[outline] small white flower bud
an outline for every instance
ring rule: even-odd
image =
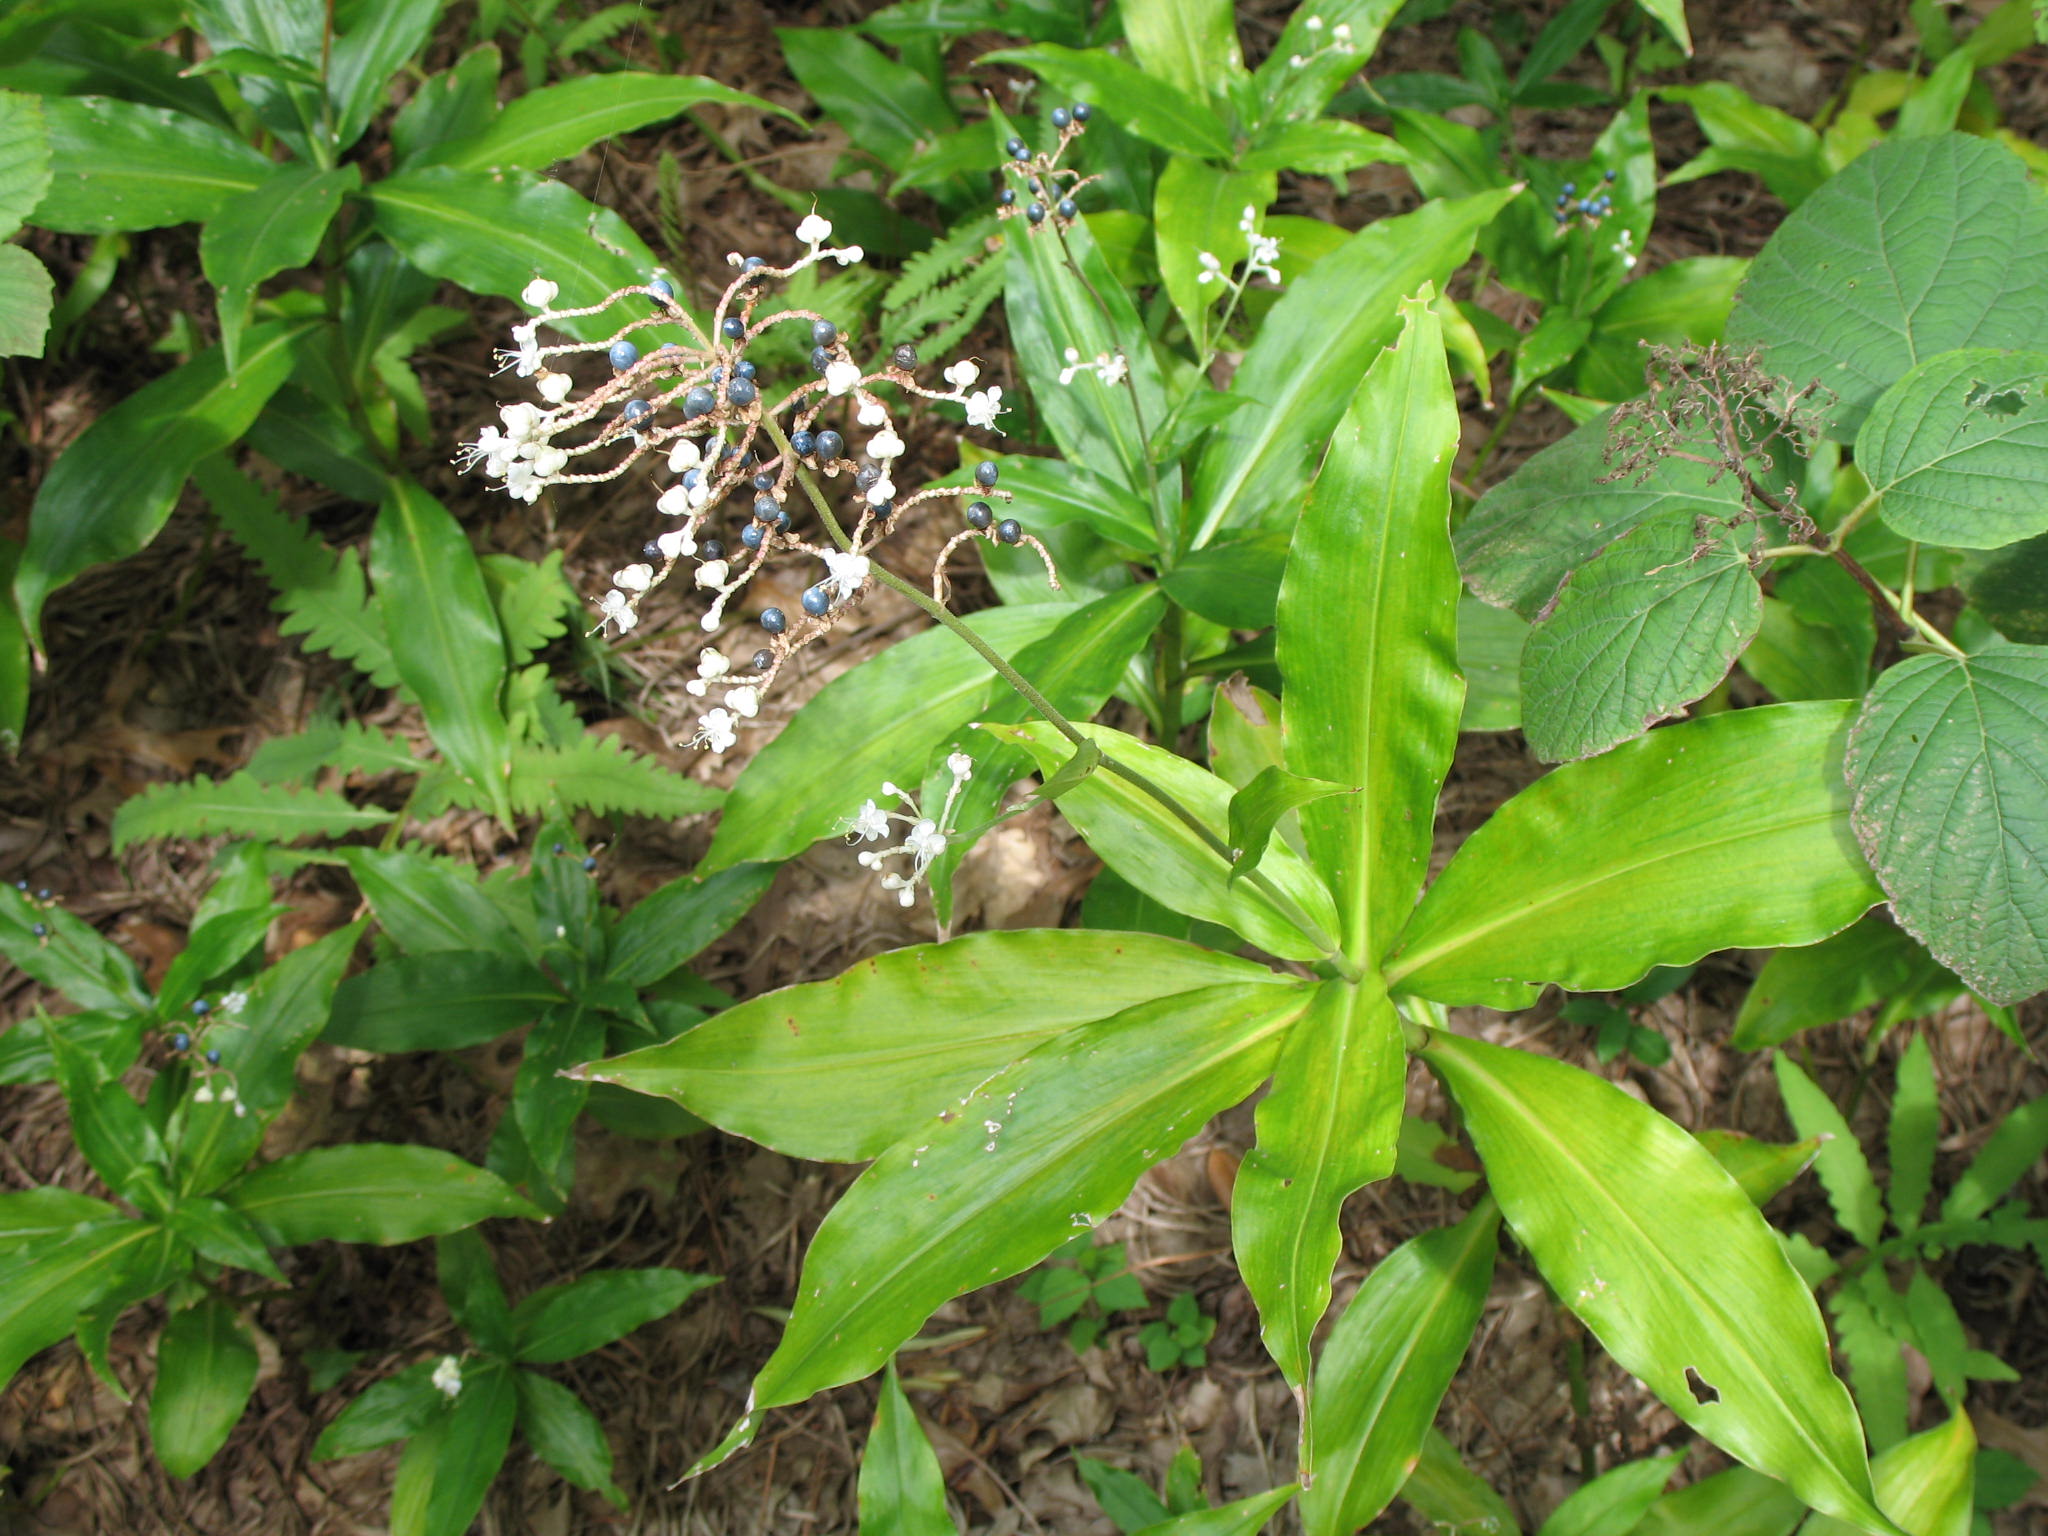
[[[612,579],[615,585],[628,591],[639,592],[647,590],[653,580],[653,568],[646,563],[635,563],[615,572]]]
[[[521,299],[528,307],[545,310],[552,304],[559,292],[558,284],[543,278],[536,277],[522,290]]]
[[[701,463],[701,453],[698,444],[689,438],[680,438],[672,445],[668,459],[668,466],[671,472],[681,474]]]
[[[566,399],[573,386],[573,380],[568,374],[543,369],[536,378],[536,387],[539,394],[551,404],[560,404]]]

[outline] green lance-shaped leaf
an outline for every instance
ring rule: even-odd
[[[25,974],[86,1008],[126,1017],[152,1014],[156,1001],[130,957],[60,905],[40,903],[9,881],[0,883],[0,954]]]
[[[503,1361],[472,1359],[463,1366],[460,1394],[427,1430],[412,1439],[395,1479],[392,1501],[391,1536],[463,1536],[471,1527],[508,1453],[518,1411],[517,1370]]]
[[[173,1477],[190,1477],[207,1464],[220,1449],[248,1403],[258,1372],[258,1354],[228,1302],[208,1295],[188,1309],[173,1314],[163,1330],[157,1353],[157,1377],[150,1404],[151,1440],[158,1459]]]
[[[112,844],[116,851],[145,840],[226,835],[286,843],[309,837],[331,838],[391,822],[394,814],[376,806],[357,806],[340,791],[261,782],[246,770],[217,781],[200,776],[186,783],[154,785],[118,806],[112,826]]]
[[[1140,1529],[1136,1536],[1257,1536],[1274,1516],[1301,1492],[1297,1485],[1289,1483],[1215,1508],[1191,1510]]]
[[[29,252],[14,245],[0,245],[0,356],[36,356],[43,350],[54,298],[54,285],[48,270]]]
[[[2048,987],[2048,647],[1988,645],[1967,658],[1919,656],[1883,673],[1868,696],[1850,737],[1846,769],[1854,795],[1854,829],[1902,925],[1983,997],[1997,1003],[2014,1003]]]
[[[1873,912],[1844,931],[1817,944],[1779,950],[1767,961],[1740,1008],[1729,1042],[1734,1049],[1753,1050],[1776,1045],[1806,1029],[1835,1023],[1945,972],[1916,941],[1899,929],[1884,912]]]
[[[155,1264],[168,1238],[163,1228],[153,1223],[121,1219],[83,1222],[53,1240],[25,1243],[0,1251],[0,1389],[4,1389],[28,1357],[71,1334],[81,1314]]]
[[[1498,1209],[1488,1199],[1458,1224],[1405,1242],[1376,1266],[1336,1322],[1319,1360],[1306,1440],[1314,1447],[1313,1479],[1301,1501],[1302,1523],[1307,1536],[1345,1536],[1375,1519],[1408,1480],[1421,1457],[1436,1410],[1471,1341],[1491,1281],[1496,1251]]]
[[[1637,0],[1638,7],[1663,27],[1686,55],[1690,56],[1694,50],[1685,14],[1684,0]]]
[[[1812,1506],[1885,1536],[1897,1534],[1873,1502],[1860,1425],[1846,1389],[1832,1373],[1826,1330],[1811,1294],[1785,1257],[1778,1239],[1739,1186],[1697,1142],[1663,1116],[1599,1078],[1563,1063],[1437,1031],[1422,1050],[1457,1099],[1507,1221],[1559,1298],[1583,1320],[1611,1355],[1688,1423],[1743,1463],[1785,1481]]]
[[[380,606],[395,621],[387,623],[394,663],[404,683],[419,701],[432,739],[462,777],[484,795],[503,822],[512,820],[506,785],[510,762],[509,730],[499,699],[505,676],[503,637],[473,550],[457,521],[437,499],[413,481],[394,479],[371,534],[370,567]]]
[[[1199,100],[1222,92],[1243,75],[1243,61],[1236,34],[1234,9],[1229,0],[1128,0],[1120,9],[1124,32],[1137,65],[1151,78],[1166,80]]]
[[[363,1143],[301,1152],[251,1170],[221,1192],[225,1202],[269,1230],[284,1245],[328,1239],[390,1245],[459,1229],[494,1216],[538,1217],[539,1213],[494,1174],[429,1147]]]
[[[1058,796],[1058,805],[1099,856],[1130,883],[1174,910],[1198,919],[1225,924],[1270,953],[1289,959],[1321,959],[1324,949],[1261,890],[1248,882],[1230,880],[1230,860],[1151,796],[1113,772],[1099,768]],[[1106,727],[1082,726],[1086,740],[1141,774],[1185,806],[1220,844],[1227,835],[1230,786],[1215,775],[1173,754]],[[1283,845],[1269,850],[1260,873],[1327,935],[1333,932],[1338,918],[1331,897],[1312,866]],[[1073,756],[1073,748],[1049,724],[985,727],[1002,739],[1025,745],[1044,774],[1054,773]]]
[[[1390,986],[1444,1001],[1513,1008],[1533,1003],[1536,983],[1551,982],[1577,992],[1629,986],[1658,964],[1682,965],[1722,948],[1811,943],[1846,927],[1882,896],[1851,836],[1840,760],[1851,704],[1827,702],[1749,708],[1664,728],[1598,758],[1560,768],[1517,795],[1471,837],[1433,885],[1386,961]]]
[[[1758,630],[1763,597],[1739,538],[1717,524],[1698,529],[1679,522],[1661,521],[1634,529],[1570,575],[1528,636],[1521,659],[1520,688],[1530,749],[1546,761],[1576,760],[1598,754],[1677,714],[1718,685]]]
[[[1232,392],[1261,403],[1259,408],[1232,413],[1212,433],[1198,466],[1192,500],[1192,547],[1202,546],[1223,526],[1252,527],[1291,516],[1313,468],[1314,447],[1327,439],[1352,400],[1348,392],[1400,329],[1402,302],[1427,284],[1438,286],[1468,257],[1478,232],[1514,194],[1509,188],[1432,201],[1418,211],[1369,225],[1291,284],[1266,318],[1232,382]]]
[[[827,684],[748,765],[734,786],[699,874],[710,874],[739,863],[784,860],[840,829],[886,781],[915,783],[932,751],[971,721],[1001,683],[984,660],[964,642],[943,628],[934,628],[885,650]],[[981,612],[970,621],[971,627],[1005,658],[1049,632],[1074,611],[1070,605],[1051,603]]]
[[[1257,95],[1265,104],[1267,122],[1315,119],[1373,54],[1384,31],[1401,8],[1399,0],[1334,0],[1311,8],[1296,7],[1255,76]],[[1349,48],[1330,46],[1341,39],[1336,30],[1340,25],[1349,28]]]
[[[750,1440],[765,1412],[875,1371],[949,1298],[1020,1272],[1119,1205],[1144,1170],[1168,1154],[1212,1114],[1246,1096],[1270,1072],[1278,1042],[1309,1002],[1301,988],[1230,984],[1145,1003],[1063,1034],[997,1074],[881,1155],[825,1218],[806,1257],[793,1313],[780,1345],[755,1381],[748,1414],[694,1470],[714,1467]]]
[[[603,140],[668,120],[706,101],[747,107],[803,121],[789,110],[703,77],[621,71],[562,81],[513,99],[481,133],[440,144],[419,157],[418,165],[447,165],[466,170],[513,169],[540,171]]]
[[[327,1425],[314,1445],[310,1459],[318,1461],[360,1454],[420,1432],[446,1406],[446,1399],[430,1378],[439,1361],[430,1359],[418,1362],[366,1388]]]
[[[523,172],[491,173],[434,166],[383,179],[369,189],[377,227],[417,268],[475,291],[515,299],[537,273],[559,284],[559,309],[594,305],[618,289],[647,282],[657,262],[644,243],[617,214],[590,203],[565,185]],[[585,340],[610,334],[621,321],[617,313],[562,321],[560,328]]]
[[[194,464],[238,439],[289,374],[304,327],[296,322],[275,322],[253,328],[244,336],[240,369],[230,378],[222,352],[211,348],[140,389],[96,419],[62,454],[40,487],[31,512],[29,534],[14,578],[14,594],[24,628],[40,648],[40,615],[47,596],[94,565],[124,558],[147,546],[168,517]]]
[[[390,958],[342,982],[321,1037],[329,1043],[352,1049],[385,1052],[462,1050],[531,1024],[541,1013],[562,1000],[562,994],[533,964],[494,951],[440,951]]]
[[[1920,1226],[1931,1189],[1940,1116],[1934,1070],[1925,1035],[1917,1034],[1910,1039],[1898,1067],[1895,1096],[1887,1133],[1887,1150],[1891,1171],[1887,1195],[1893,1223],[1902,1234],[1910,1234]]]
[[[1822,1142],[1815,1136],[1795,1143],[1781,1144],[1762,1141],[1742,1133],[1708,1128],[1696,1133],[1696,1138],[1737,1181],[1754,1204],[1762,1207],[1810,1165]]]
[[[1538,1536],[1626,1536],[1648,1512],[1686,1457],[1682,1450],[1677,1454],[1626,1462],[1582,1485],[1555,1508],[1538,1532]]]
[[[922,142],[949,136],[958,130],[958,117],[943,91],[918,70],[893,60],[848,28],[777,28],[777,36],[792,73],[809,94],[845,128],[858,149],[880,159],[893,170],[900,170]]]
[[[1701,519],[1728,520],[1743,511],[1739,484],[1709,467],[1670,457],[1658,459],[1645,479],[1629,474],[1610,480],[1606,458],[1610,413],[1604,411],[1528,461],[1518,472],[1483,495],[1456,535],[1459,566],[1475,595],[1534,621],[1567,577],[1635,527],[1655,523],[1691,528]]]
[[[509,957],[524,957],[528,945],[509,917],[480,889],[474,868],[407,849],[349,848],[338,851],[384,932],[402,951],[414,955],[482,950]]]
[[[1284,981],[1257,965],[1174,940],[1126,932],[1046,930],[975,933],[942,944],[913,946],[873,957],[831,980],[783,988],[724,1010],[671,1041],[611,1059],[591,1069],[596,1079],[673,1099],[721,1128],[793,1156],[825,1161],[857,1161],[879,1155],[984,1079],[1063,1031],[1150,1000],[1225,985]]]
[[[1075,50],[1054,43],[993,52],[979,59],[981,64],[1006,63],[1028,68],[1062,93],[1113,106],[1119,127],[1173,153],[1217,160],[1229,160],[1233,150],[1225,122],[1209,105],[1170,80],[1154,76],[1132,62],[1101,49]]]
[[[612,1478],[613,1456],[600,1420],[570,1389],[532,1371],[521,1370],[514,1373],[518,1398],[518,1428],[536,1454],[572,1485],[598,1493],[622,1512],[629,1507],[628,1497]]]
[[[938,1460],[903,1391],[892,1359],[885,1371],[872,1430],[862,1453],[858,1483],[860,1536],[957,1536],[958,1529],[947,1510],[945,1480]]]
[[[2048,348],[2048,275],[2032,257],[2048,245],[2048,204],[2017,157],[1994,141],[1958,132],[1891,140],[1854,159],[1789,216],[1755,259],[1728,321],[1727,340],[1736,350],[1762,345],[1766,367],[1799,388],[1815,380],[1836,398],[1826,406],[1832,436],[1851,441],[1878,397],[1920,361],[1956,348]]]
[[[2048,1151],[2048,1096],[2040,1096],[2016,1108],[1998,1125],[1945,1198],[1940,1212],[1944,1221],[1968,1220],[1982,1215],[1998,1202]]]
[[[1282,1048],[1271,1091],[1257,1109],[1257,1144],[1242,1163],[1231,1204],[1233,1243],[1243,1277],[1259,1308],[1264,1342],[1290,1383],[1300,1389],[1309,1379],[1311,1338],[1330,1302],[1332,1274],[1342,1243],[1337,1217],[1351,1193],[1393,1171],[1407,1072],[1400,1022],[1376,972],[1357,984],[1327,982]]]
[[[283,166],[256,188],[227,200],[206,222],[200,241],[201,268],[216,290],[223,349],[230,374],[237,368],[244,325],[260,283],[280,272],[310,262],[345,194],[360,186],[360,169],[351,164],[324,171],[314,166]]]
[[[0,90],[0,239],[13,234],[47,193],[52,177],[51,154],[41,97]]]
[[[1947,1422],[1889,1447],[1871,1462],[1879,1504],[1901,1527],[1917,1536],[1967,1536],[1972,1527],[1977,1441],[1971,1421],[1958,1409]],[[1802,1527],[1802,1536],[1851,1536],[1859,1527],[1839,1519],[1820,1515]]]
[[[1241,260],[1247,240],[1239,225],[1247,207],[1261,214],[1274,198],[1277,180],[1275,172],[1224,171],[1188,155],[1172,156],[1160,174],[1154,192],[1154,237],[1162,281],[1195,340],[1198,355],[1206,352],[1211,314],[1229,285],[1206,272],[1201,257],[1205,253],[1222,261],[1225,275]]]
[[[1882,499],[1880,509],[1885,523],[1908,539],[1959,548],[1995,549],[2048,532],[2048,353],[1966,348],[1933,356],[1902,377],[1879,397],[1856,436],[1856,464]]]
[[[777,870],[773,864],[737,865],[707,877],[694,873],[677,878],[643,898],[621,918],[610,936],[607,979],[636,988],[651,986],[681,967],[732,926],[764,895]]]
[[[1360,793],[1357,788],[1303,777],[1269,765],[1230,797],[1228,843],[1235,852],[1230,869],[1233,881],[1258,866],[1279,820],[1303,805],[1332,796]]]
[[[1425,1430],[1420,1457],[1400,1491],[1400,1497],[1436,1527],[1462,1531],[1484,1531],[1493,1536],[1519,1536],[1520,1529],[1510,1508],[1494,1489],[1465,1466],[1454,1446],[1439,1432],[1432,1428]]]
[[[327,92],[337,117],[334,132],[337,147],[346,150],[359,138],[378,109],[387,101],[393,82],[425,44],[445,4],[445,0],[394,0],[390,3],[357,6],[344,31],[332,42],[326,73]]]
[[[157,227],[210,218],[235,196],[248,192],[282,170],[234,134],[181,112],[100,96],[46,98],[42,104],[49,140],[52,176],[48,189],[28,218],[35,226],[67,233],[100,234]]]
[[[1578,392],[1599,400],[1633,399],[1644,387],[1643,341],[1675,346],[1689,341],[1701,345],[1720,340],[1735,291],[1750,266],[1747,257],[1702,256],[1675,260],[1619,288],[1594,314],[1594,329],[1576,370]]]
[[[676,1310],[697,1292],[718,1282],[718,1278],[665,1268],[599,1270],[567,1283],[542,1288],[520,1302],[512,1315],[512,1356],[525,1364],[559,1363],[597,1350]]]
[[[1458,728],[1462,731],[1505,731],[1521,726],[1520,659],[1531,627],[1513,611],[1493,607],[1466,593],[1459,598],[1457,626],[1458,666],[1467,686]]]
[[[1782,1482],[1738,1465],[1662,1497],[1653,1503],[1635,1528],[1632,1536],[1724,1536],[1733,1531],[1747,1536],[1789,1536],[1807,1515],[1804,1504]]]
[[[1456,655],[1457,574],[1449,539],[1449,479],[1460,430],[1438,319],[1427,290],[1402,304],[1400,341],[1381,353],[1356,390],[1300,514],[1282,583],[1276,656],[1286,682],[1285,738],[1288,768],[1297,774],[1360,787],[1360,795],[1306,805],[1299,818],[1307,850],[1338,893],[1343,950],[1356,962],[1378,955],[1408,918],[1426,874],[1437,795],[1455,748],[1463,691]]]

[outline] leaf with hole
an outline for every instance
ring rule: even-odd
[[[1939,354],[1913,368],[1879,397],[1856,436],[1856,464],[1882,499],[1880,510],[1886,524],[1907,539],[1957,548],[1994,549],[2048,533],[2048,353],[1967,348]]]

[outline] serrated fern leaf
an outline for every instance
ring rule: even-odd
[[[219,782],[201,778],[188,783],[157,785],[123,804],[115,814],[112,831],[115,851],[144,839],[228,834],[282,842],[313,836],[332,837],[390,822],[392,813],[373,807],[357,807],[339,793],[263,783],[245,770]]]
[[[585,809],[597,812],[674,818],[714,809],[724,798],[721,791],[677,774],[650,758],[625,751],[616,737],[588,736],[569,748],[525,747],[514,751],[509,795],[516,809],[527,814]]]
[[[562,575],[562,551],[553,549],[539,563],[503,553],[486,554],[480,561],[488,589],[503,630],[510,666],[523,666],[537,651],[566,631],[565,614],[581,601]]]
[[[1883,1449],[1904,1438],[1907,1426],[1907,1382],[1900,1341],[1863,1297],[1846,1285],[1829,1299],[1829,1309],[1834,1317],[1838,1344],[1849,1365],[1853,1391],[1874,1451]]]
[[[505,709],[516,739],[523,742],[567,748],[579,742],[586,731],[582,721],[556,688],[546,665],[536,664],[515,672],[506,687]]]
[[[353,549],[336,553],[283,511],[271,496],[233,469],[222,457],[202,461],[193,475],[222,525],[259,565],[278,592],[272,607],[286,615],[279,632],[303,635],[306,648],[332,653],[366,673],[380,688],[399,685],[380,613],[371,603],[359,557]]]
[[[264,784],[302,784],[324,768],[347,773],[417,772],[422,766],[408,745],[358,721],[318,723],[295,735],[272,738],[261,745],[251,757],[245,772]]]
[[[1000,227],[997,215],[982,215],[952,230],[939,241],[907,259],[900,274],[882,297],[883,311],[892,314],[904,311],[915,301],[963,274],[982,260],[986,253],[985,243]]]
[[[922,344],[932,352],[942,353],[956,346],[978,322],[1004,288],[1004,273],[1000,262],[985,262],[947,290],[959,297],[959,310],[955,317],[922,338]]]

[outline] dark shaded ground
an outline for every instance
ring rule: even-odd
[[[873,1390],[854,1386],[774,1417],[749,1455],[672,1491],[666,1485],[737,1416],[794,1288],[804,1242],[853,1170],[802,1164],[716,1135],[655,1146],[590,1133],[579,1151],[580,1198],[552,1225],[495,1223],[489,1234],[515,1295],[602,1266],[672,1264],[725,1277],[679,1315],[559,1372],[604,1415],[633,1511],[622,1518],[516,1452],[481,1526],[489,1532],[835,1533],[854,1529],[853,1483]],[[67,588],[49,608],[50,660],[20,758],[0,767],[0,875],[47,885],[157,971],[175,954],[204,882],[209,845],[107,851],[112,810],[151,780],[237,767],[349,674],[278,639],[265,583],[190,501],[146,553]],[[1078,1450],[1158,1477],[1183,1439],[1198,1446],[1217,1498],[1269,1487],[1292,1467],[1294,1413],[1229,1260],[1225,1191],[1252,1127],[1240,1108],[1147,1177],[1103,1235],[1121,1242],[1157,1300],[1191,1288],[1220,1323],[1207,1369],[1160,1376],[1145,1369],[1133,1318],[1079,1359],[1004,1285],[948,1305],[902,1364],[971,1532],[1108,1532],[1071,1462]],[[39,1356],[0,1401],[0,1458],[14,1469],[0,1532],[354,1533],[381,1529],[394,1455],[309,1466],[311,1442],[348,1392],[451,1341],[427,1244],[392,1250],[331,1246],[288,1254],[291,1291],[259,1300],[252,1314],[273,1344],[252,1409],[217,1462],[186,1485],[169,1481],[146,1452],[146,1395],[128,1407],[94,1380],[70,1344]],[[1567,1323],[1510,1251],[1468,1362],[1438,1422],[1532,1527],[1576,1482],[1582,1447],[1606,1465],[1688,1438],[1665,1409],[1604,1360],[1592,1366],[1590,1419],[1573,1422],[1564,1374]],[[90,419],[161,366],[146,348],[178,314],[211,317],[189,229],[145,233],[66,357],[7,370],[13,413],[0,518],[15,537],[50,460]],[[500,1051],[364,1062],[316,1048],[271,1151],[358,1137],[425,1142],[480,1160],[511,1069]],[[835,972],[854,957],[930,936],[928,915],[879,904],[848,851],[827,843],[787,867],[763,907],[705,958],[704,974],[743,995]],[[1863,53],[1896,64],[1895,17],[1835,0],[1808,8],[1742,0],[1693,10],[1699,79],[1731,78],[1788,109],[1811,113]],[[657,238],[656,156],[680,160],[687,249],[663,253],[679,272],[716,273],[726,251],[780,245],[791,220],[684,124],[612,143],[557,173]],[[1648,1017],[1675,1046],[1668,1066],[1598,1068],[1688,1126],[1723,1125],[1781,1138],[1788,1130],[1764,1060],[1721,1048],[1755,957],[1720,956]],[[1981,1435],[2048,1467],[2048,1294],[2030,1263],[1974,1249],[1947,1260],[1941,1275],[1978,1338],[2022,1375],[1971,1398]],[[412,468],[466,520],[481,546],[534,556],[559,544],[586,591],[646,536],[638,513],[584,498],[529,511],[454,478],[442,443],[418,448]],[[1037,811],[985,842],[963,877],[971,923],[1033,927],[1069,916],[1095,865],[1061,822]],[[1943,1085],[1942,1178],[1953,1177],[2002,1114],[2048,1082],[1968,1008],[1925,1025]],[[833,24],[865,6],[665,6],[658,23],[689,42],[685,68],[808,111],[781,63],[770,23]],[[1743,178],[1721,175],[1665,194],[1645,269],[1684,255],[1754,252],[1783,211]],[[658,605],[624,656],[637,686],[619,706],[580,701],[643,749],[662,750],[693,702],[677,690],[699,643],[688,616]],[[92,1186],[54,1092],[0,1089],[0,1187]],[[448,444],[491,415],[490,351],[512,312],[450,292],[476,325],[418,361]],[[1443,1192],[1397,1183],[1363,1192],[1349,1206],[1338,1300],[1393,1246],[1454,1214]],[[1467,737],[1447,792],[1443,854],[1538,770],[1514,736]],[[828,185],[844,141],[733,112],[715,120],[749,165],[790,188]],[[708,828],[632,823],[607,852],[603,880],[622,903],[690,867]],[[1809,1036],[1814,1070],[1841,1097],[1861,1079],[1855,1127],[1878,1147],[1901,1037],[1864,1073],[1858,1023]],[[1289,187],[1286,208],[1356,226],[1413,202],[1402,177],[1364,170],[1341,199],[1324,181]],[[1389,35],[1374,71],[1447,66],[1458,23],[1488,24],[1485,8],[1463,2],[1442,20]],[[1583,1035],[1544,1007],[1511,1018],[1473,1013],[1468,1028],[1594,1066]],[[906,612],[875,603],[775,711],[904,632]],[[294,887],[278,948],[347,920],[353,895],[317,870]],[[2037,49],[2000,72],[2000,102],[2023,133],[2048,123],[2048,76]],[[1525,149],[1576,153],[1598,129],[1589,114],[1550,114],[1520,124]],[[313,1397],[298,1360],[309,1347],[368,1351],[344,1390]],[[142,1307],[114,1334],[122,1380],[143,1388],[159,1311]],[[449,816],[428,837],[490,863],[519,854],[476,817]],[[369,514],[302,488],[296,507],[336,542],[362,536]],[[1818,1239],[1831,1225],[1810,1177],[1780,1198],[1773,1217]],[[1545,411],[1508,432],[1496,474],[1563,430]],[[1658,108],[1659,155],[1675,166],[1698,145],[1686,114]],[[964,347],[1013,389],[1001,331],[988,325]],[[1281,6],[1242,8],[1253,55],[1274,36]],[[36,247],[67,281],[84,242],[43,237]],[[2,977],[0,1009],[17,1018],[34,999],[22,977]],[[737,766],[671,754],[678,769],[728,783]],[[2048,1529],[2041,1505],[2003,1518],[2004,1531]],[[1443,1109],[1419,1071],[1410,1083],[1414,1108]],[[2026,1019],[2037,1042],[2048,1014],[2037,1002]],[[1420,1529],[1398,1506],[1383,1528]],[[1492,428],[1475,405],[1468,444]],[[378,723],[417,729],[388,705]],[[1484,296],[1519,321],[1511,294]],[[1692,1473],[1721,1464],[1701,1446]]]

